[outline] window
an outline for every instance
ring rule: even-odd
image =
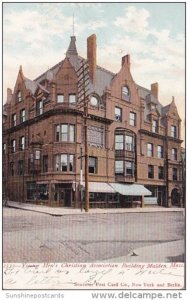
[[[24,122],[25,120],[25,109],[22,109],[20,112],[20,123]]]
[[[177,168],[172,168],[172,178],[173,180],[177,180]]]
[[[73,125],[69,125],[69,142],[75,142],[75,126]]]
[[[96,174],[97,172],[97,158],[95,157],[89,157],[89,173],[93,173]]]
[[[158,179],[164,179],[164,167],[163,166],[159,166],[158,169]]]
[[[3,143],[3,154],[6,154],[6,143]]]
[[[116,160],[115,163],[115,175],[123,175],[124,173],[124,161],[122,160]]]
[[[124,148],[124,135],[115,135],[115,150],[123,150]]]
[[[133,171],[134,173],[133,166],[133,162],[127,161],[126,162],[126,175],[129,176],[133,177]]]
[[[25,138],[23,135],[21,138],[20,136],[19,143],[19,150],[23,151],[25,148]]]
[[[10,162],[10,175],[13,176],[14,176],[15,173],[14,168],[14,162]]]
[[[60,125],[56,125],[55,130],[56,130],[55,137],[57,142],[73,142],[71,143],[75,142],[75,125],[67,124],[62,124]]]
[[[122,109],[118,107],[115,107],[115,120],[118,121],[122,121]]]
[[[128,101],[130,101],[130,92],[128,87],[127,86],[123,86],[122,89],[122,99]]]
[[[56,154],[55,161],[55,170],[57,171],[68,172],[66,171],[73,172],[74,170],[74,160],[75,162],[74,156],[73,154],[67,155],[69,154],[58,154],[57,156]]]
[[[136,126],[136,113],[132,112],[130,112],[129,119],[129,124],[132,126]]]
[[[152,165],[148,165],[148,178],[154,178],[154,166]]]
[[[126,135],[125,140],[125,149],[128,151],[133,151],[133,136]]]
[[[158,121],[157,120],[153,120],[152,123],[152,132],[157,133],[158,131]]]
[[[147,155],[148,157],[152,157],[153,155],[153,144],[149,143],[147,145]]]
[[[98,98],[95,96],[91,96],[90,103],[92,106],[98,106],[99,102]]]
[[[11,152],[14,153],[16,152],[16,140],[12,140],[11,143]]]
[[[11,121],[11,123],[12,127],[16,126],[16,114],[12,114]]]
[[[40,160],[40,150],[36,150],[35,154],[35,158],[36,160]]]
[[[76,95],[74,94],[69,94],[69,103],[72,104],[76,103]]]
[[[177,130],[176,126],[172,125],[171,128],[171,137],[172,137],[176,138],[177,136]]]
[[[176,148],[172,148],[171,153],[171,159],[173,160],[177,160],[177,149]]]
[[[66,142],[68,141],[68,125],[67,124],[63,124],[62,126],[61,124],[61,141]]]
[[[41,100],[37,102],[36,106],[36,110],[37,116],[43,114],[43,101]]]
[[[21,91],[18,91],[17,94],[17,102],[21,102],[22,100],[22,95]]]
[[[75,155],[71,154],[69,156],[69,169],[70,173],[72,171],[74,171],[74,156]]]
[[[24,161],[23,160],[19,160],[18,163],[18,175],[23,175],[24,173]]]
[[[62,94],[58,94],[57,97],[57,103],[63,103],[64,101],[64,95]]]
[[[163,158],[163,146],[159,145],[157,147],[157,152],[158,158]]]
[[[43,172],[48,172],[48,155],[44,155],[43,158]]]

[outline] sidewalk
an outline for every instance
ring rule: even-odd
[[[184,258],[185,247],[184,242],[183,240],[179,240],[177,241],[168,242],[162,243],[158,243],[157,245],[153,245],[139,248],[130,250],[130,254],[126,256],[117,257],[110,259],[102,261],[103,262],[115,262],[119,263],[128,262],[140,262],[144,263],[145,262],[149,263],[156,262],[158,263],[163,262],[183,262]]]
[[[37,212],[40,213],[48,214],[54,216],[72,215],[89,214],[99,214],[120,213],[138,213],[143,212],[141,213],[160,212],[180,212],[184,213],[184,208],[176,208],[178,207],[167,208],[159,206],[147,206],[143,208],[137,207],[139,208],[91,208],[87,214],[83,208],[82,212],[81,209],[73,208],[57,207],[53,207],[38,205],[25,203],[21,203],[9,201],[8,203],[8,207],[20,209]]]

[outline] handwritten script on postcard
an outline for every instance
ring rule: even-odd
[[[41,263],[3,263],[3,288],[6,289],[184,289],[184,263]]]

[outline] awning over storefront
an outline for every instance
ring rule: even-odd
[[[116,193],[116,192],[110,185],[110,184],[102,182],[89,182],[89,192],[98,193]],[[83,186],[85,187],[85,182],[83,182]]]
[[[132,196],[143,196],[141,195],[147,196],[145,195],[149,196],[153,194],[152,193],[142,185],[136,184],[124,184],[114,183],[110,183],[111,187],[118,193],[119,193],[123,195]]]

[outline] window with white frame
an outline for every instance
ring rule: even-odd
[[[172,148],[171,151],[171,159],[173,160],[177,160],[177,149],[176,148]]]
[[[125,149],[128,151],[133,151],[134,147],[133,142],[133,136],[127,135],[125,137]]]
[[[21,102],[22,100],[22,94],[20,90],[17,92],[17,102]]]
[[[171,127],[171,137],[177,138],[177,127],[173,125]]]
[[[43,101],[41,100],[37,102],[36,107],[36,112],[37,116],[43,114]]]
[[[69,142],[74,143],[75,141],[75,125],[69,124],[59,124],[61,125],[56,125],[55,128],[55,138],[57,142]]]
[[[115,175],[123,175],[124,173],[124,161],[122,160],[116,160],[115,163]]]
[[[20,112],[20,123],[25,122],[25,118],[26,120],[25,115],[25,109],[22,109]]]
[[[63,103],[64,101],[64,94],[58,94],[57,97],[57,103]]]
[[[67,172],[67,171],[70,172],[74,172],[75,166],[75,155],[71,154],[59,154],[55,156],[55,169],[56,171]]]
[[[20,136],[19,143],[19,150],[23,151],[25,148],[25,138],[23,135],[21,138]]]
[[[35,153],[35,158],[36,160],[40,160],[40,150],[36,150]]]
[[[89,160],[89,173],[97,174],[95,173],[97,173],[97,157],[91,157],[90,155]]]
[[[13,115],[12,113],[11,122],[12,127],[16,126],[16,113],[14,113]]]
[[[119,107],[115,107],[115,119],[116,121],[120,121],[121,123],[122,119],[122,109]]]
[[[123,86],[122,89],[122,99],[128,101],[130,101],[130,91],[128,87],[129,86]]]
[[[133,166],[134,166],[133,162],[129,161],[127,161],[125,162],[126,170],[126,176],[128,176],[133,177],[134,171]]]
[[[163,158],[163,146],[159,145],[157,147],[157,154],[158,158]]]
[[[115,150],[123,150],[124,148],[124,135],[116,134],[115,137]]]
[[[76,102],[76,95],[74,94],[69,94],[69,103],[71,104],[75,104]]]
[[[157,120],[153,120],[152,123],[152,132],[157,133],[158,133],[158,121]]]
[[[148,157],[152,157],[153,155],[153,144],[152,143],[148,143],[147,146],[147,155]]]
[[[130,112],[129,117],[129,124],[132,126],[136,126],[136,113],[132,112]]]

